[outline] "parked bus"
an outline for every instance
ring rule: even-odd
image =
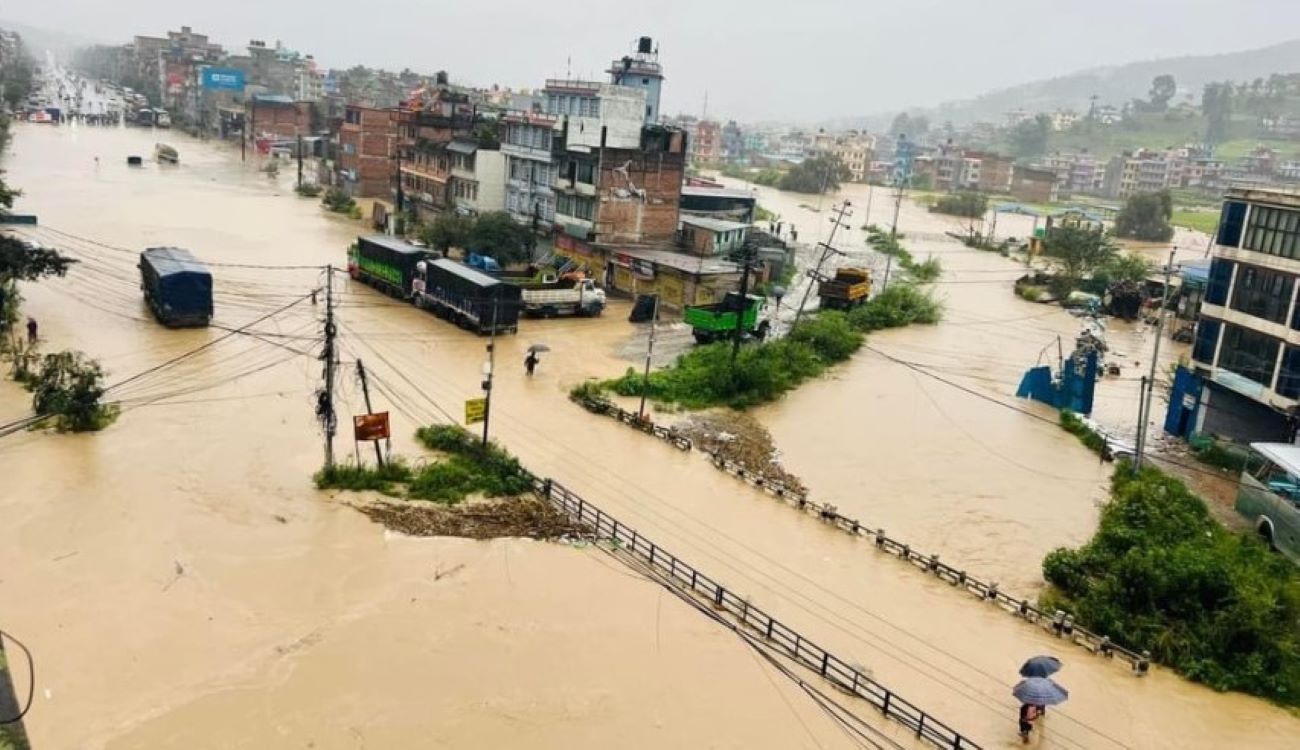
[[[1300,566],[1300,446],[1286,443],[1251,443],[1251,458],[1242,474],[1235,506],[1238,512],[1248,519],[1258,534],[1273,548]]]

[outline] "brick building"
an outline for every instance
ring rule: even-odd
[[[1028,202],[1043,203],[1055,202],[1059,196],[1057,178],[1055,171],[1021,166],[1016,166],[1013,171],[1010,189],[1010,193],[1015,199]]]
[[[394,192],[392,182],[395,166],[395,149],[396,127],[391,110],[348,105],[339,132],[338,175],[341,186],[352,196],[391,200]]]
[[[290,97],[279,95],[258,94],[249,98],[245,105],[245,122],[249,123],[249,132],[253,138],[260,139],[266,138],[307,136],[313,134],[313,105],[309,102],[296,102]]]

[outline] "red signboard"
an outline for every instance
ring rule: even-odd
[[[389,412],[381,412],[379,413],[358,415],[354,416],[354,440],[359,441],[373,441],[390,438]]]

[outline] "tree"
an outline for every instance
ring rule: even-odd
[[[1153,79],[1152,85],[1149,95],[1150,104],[1153,111],[1160,112],[1167,110],[1169,102],[1176,93],[1177,89],[1175,78],[1169,74],[1163,74]]]
[[[1074,290],[1081,280],[1111,261],[1118,249],[1101,231],[1073,226],[1052,227],[1045,235],[1044,251],[1058,269],[1058,276],[1054,285],[1058,294],[1064,294]]]
[[[1207,120],[1205,140],[1208,144],[1219,144],[1227,139],[1228,126],[1230,122],[1232,107],[1232,83],[1210,83],[1204,86],[1202,99],[1202,111]]]
[[[779,182],[779,189],[805,193],[820,193],[828,191],[833,192],[839,189],[841,183],[851,178],[851,171],[838,157],[831,154],[823,154],[808,159],[797,165],[784,175]]]
[[[893,119],[889,133],[895,140],[900,135],[905,135],[910,138],[915,139],[926,134],[931,127],[928,118],[923,115],[912,116],[905,112],[901,112]]]
[[[57,430],[78,432],[98,430],[108,425],[116,415],[116,408],[100,403],[105,391],[103,384],[103,371],[98,362],[88,359],[80,352],[66,351],[45,355],[29,386],[33,393],[33,407],[37,415],[55,416]]]
[[[1051,131],[1051,118],[1045,114],[1040,114],[1031,120],[1027,120],[1016,125],[1011,131],[1010,140],[1012,150],[1018,157],[1029,158],[1040,156],[1047,151],[1049,135]]]
[[[466,240],[467,248],[476,252],[494,257],[502,264],[532,260],[532,250],[535,243],[535,235],[527,228],[519,224],[505,211],[484,213],[474,222]]]
[[[1172,214],[1172,200],[1169,191],[1161,191],[1156,193],[1147,193],[1134,195],[1128,198],[1115,220],[1115,234],[1120,237],[1152,242],[1165,242],[1173,237],[1174,231],[1170,221]]]
[[[455,214],[445,214],[438,217],[430,224],[422,228],[420,232],[420,239],[430,246],[446,254],[451,247],[465,247],[474,225],[471,219]]]
[[[1149,259],[1137,253],[1117,253],[1099,270],[1098,275],[1104,275],[1109,283],[1122,283],[1126,282],[1139,283],[1144,282],[1150,273],[1152,264]]]

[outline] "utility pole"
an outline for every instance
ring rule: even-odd
[[[1150,373],[1142,383],[1143,392],[1140,399],[1140,419],[1138,427],[1134,466],[1135,473],[1140,471],[1144,456],[1153,391],[1158,363],[1158,359],[1165,315],[1167,305],[1174,260],[1177,250],[1176,245],[1171,251],[1165,271],[1161,304],[1158,310]]]
[[[301,188],[303,184],[303,139],[300,133],[297,137],[297,187]]]
[[[357,365],[357,372],[362,389],[366,408],[368,414],[373,414],[373,410],[370,397],[366,372],[362,361],[358,358]],[[378,464],[381,468],[384,462],[381,450],[377,439],[374,444]]]
[[[656,333],[659,301],[659,297],[657,293],[654,297],[654,304],[651,321],[643,380],[643,384],[638,416],[641,421],[645,420],[645,410],[648,388],[648,381],[651,367]]]
[[[904,134],[900,134],[896,148],[894,178],[896,188],[895,203],[890,235],[891,241],[896,239],[901,206],[905,193],[906,188],[910,181],[911,169],[911,147]],[[881,288],[882,292],[887,289],[892,268],[892,253],[887,258],[885,273]]]
[[[483,371],[484,377],[482,385],[485,395],[485,402],[483,426],[482,445],[486,448],[488,443],[491,402],[494,368],[495,342],[498,318],[499,292],[493,298],[492,326],[489,343],[487,345],[488,360],[485,362]]]
[[[806,288],[799,306],[796,310],[794,325],[798,324],[811,292],[813,284],[817,281],[820,276],[822,267],[831,254],[838,252],[833,248],[834,237],[839,227],[844,226],[844,218],[853,214],[850,210],[852,203],[846,199],[837,209],[832,209],[837,214],[831,218],[833,227],[826,243],[822,244],[822,253],[810,277],[809,284]]]
[[[319,396],[317,414],[325,431],[325,442],[324,449],[326,470],[334,466],[333,441],[336,429],[336,418],[333,398],[336,354],[335,345],[336,327],[333,316],[332,282],[333,266],[329,264],[327,268],[326,287],[326,316],[324,330],[324,344],[321,357],[324,361],[324,387]]]
[[[740,298],[740,307],[736,312],[737,317],[735,329],[733,333],[733,344],[730,364],[734,367],[744,333],[744,318],[749,306],[748,298],[749,284],[749,277],[756,250],[752,242],[747,240],[741,249],[742,257],[742,274],[739,292]]]

